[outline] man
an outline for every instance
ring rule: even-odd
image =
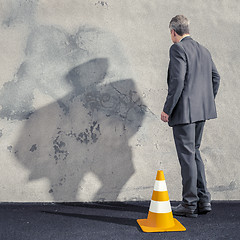
[[[211,211],[211,198],[207,188],[204,165],[200,155],[199,149],[201,141],[205,120],[217,118],[215,103],[215,98],[219,87],[220,77],[210,55],[209,51],[191,38],[189,32],[189,23],[187,18],[182,15],[176,15],[170,22],[169,26],[172,40],[174,44],[170,47],[170,59],[168,71],[168,93],[161,116],[161,120],[168,123],[173,130],[174,140],[181,168],[182,182],[183,187],[181,204],[172,208],[173,214],[182,216],[193,217],[197,217],[197,214],[206,213]]]

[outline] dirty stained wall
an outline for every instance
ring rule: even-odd
[[[0,75],[0,151],[1,155],[0,168],[0,202],[31,201],[101,201],[150,200],[157,169],[163,169],[165,174],[170,200],[181,200],[181,184],[180,171],[173,140],[171,128],[159,120],[167,91],[166,75],[169,58],[168,53],[171,43],[168,26],[170,19],[177,14],[185,14],[191,21],[191,36],[209,49],[221,76],[221,85],[216,101],[218,118],[206,123],[201,150],[206,169],[209,190],[215,200],[229,200],[240,199],[240,184],[239,165],[240,131],[238,127],[238,120],[240,101],[238,76],[240,75],[239,64],[240,9],[238,1],[216,0],[184,1],[141,0],[136,1],[58,0],[0,0],[0,50],[1,54]]]

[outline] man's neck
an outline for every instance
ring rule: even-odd
[[[179,41],[180,42],[181,41],[186,37],[190,36],[190,34],[185,34],[182,36],[181,37]]]

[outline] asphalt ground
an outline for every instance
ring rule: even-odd
[[[150,202],[113,202],[91,203],[0,203],[0,240],[75,240],[82,239],[86,240],[91,239],[102,240],[100,239],[112,240],[110,239],[119,240],[157,239],[196,240],[219,240],[224,239],[231,240],[236,240],[240,239],[240,201],[212,201],[212,212],[205,215],[200,215],[196,218],[175,217],[188,229],[184,232],[143,233],[136,221],[138,219],[146,218],[148,213]],[[177,202],[172,202],[171,205],[177,205]]]

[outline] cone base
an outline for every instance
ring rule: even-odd
[[[143,232],[160,232],[177,231],[186,231],[186,229],[177,219],[173,218],[174,222],[175,225],[169,228],[164,228],[160,227],[150,226],[148,219],[138,219],[137,221]]]

